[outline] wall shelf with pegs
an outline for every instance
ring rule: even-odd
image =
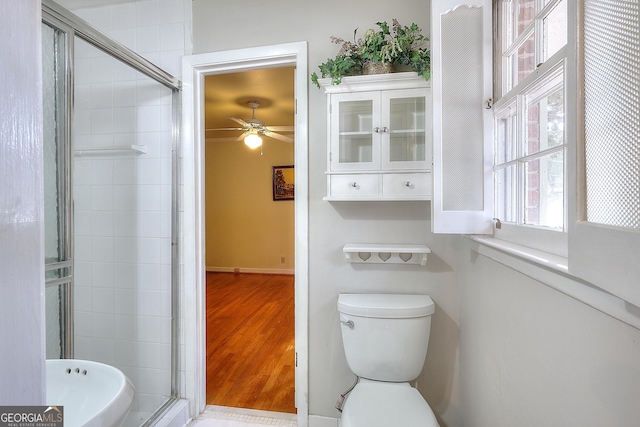
[[[427,259],[427,255],[432,252],[426,245],[404,244],[377,244],[355,243],[348,243],[342,248],[347,260],[352,263],[361,263],[370,264],[374,263],[391,264],[413,264],[426,265]]]

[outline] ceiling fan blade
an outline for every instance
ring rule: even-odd
[[[240,141],[244,139],[244,138],[250,133],[245,131],[246,132],[244,132],[235,139],[236,141]]]
[[[208,128],[210,129],[205,129],[205,131],[241,131],[246,129],[244,128]]]
[[[206,138],[205,141],[208,142],[217,142],[215,143],[231,142],[235,143],[237,140],[238,139],[234,136],[232,137],[220,137]]]
[[[267,126],[267,129],[271,131],[282,132],[293,132],[294,130],[294,126]]]
[[[271,132],[267,130],[268,131],[263,132],[264,135],[281,141],[289,143],[293,143],[294,141],[293,139],[287,136],[283,135],[273,132]]]
[[[240,124],[243,128],[247,129],[251,128],[251,125],[245,121],[244,120],[233,117],[230,117],[228,118]]]

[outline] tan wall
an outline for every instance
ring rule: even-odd
[[[207,142],[206,147],[206,264],[207,268],[239,268],[243,270],[292,270],[294,266],[294,201],[273,201],[272,192],[272,166],[287,165],[293,164],[293,145],[268,138],[263,138],[263,156],[260,155],[260,149],[250,150],[242,141],[226,142]],[[281,264],[281,257],[285,257],[285,262]]]

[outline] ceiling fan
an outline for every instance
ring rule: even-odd
[[[289,143],[293,143],[295,141],[290,137],[276,132],[285,132],[289,133],[294,131],[294,126],[267,126],[261,120],[256,119],[255,115],[256,109],[260,106],[260,102],[256,100],[248,101],[248,106],[253,110],[251,119],[244,120],[233,117],[228,118],[238,123],[242,127],[226,128],[204,129],[207,131],[244,131],[236,140],[240,140],[244,139],[245,144],[251,148],[256,148],[262,145],[262,140],[260,136],[265,136]]]

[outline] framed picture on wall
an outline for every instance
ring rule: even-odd
[[[273,198],[274,201],[290,200],[294,200],[294,165],[285,165],[281,166],[272,166],[272,176]]]

